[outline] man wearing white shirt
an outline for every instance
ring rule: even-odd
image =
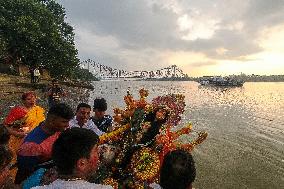
[[[99,136],[105,133],[101,131],[100,131],[94,123],[90,118],[91,106],[85,103],[80,103],[77,107],[76,114],[73,119],[72,118],[69,122],[69,128],[73,128],[76,127],[89,129],[93,131]]]

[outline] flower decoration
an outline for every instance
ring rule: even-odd
[[[192,151],[195,146],[202,143],[207,137],[209,135],[205,132],[200,132],[198,136],[194,141],[187,143],[181,143],[176,140],[182,135],[185,134],[189,134],[192,130],[192,125],[190,122],[187,126],[177,131],[173,132],[169,129],[171,128],[169,126],[164,133],[157,136],[156,142],[158,146],[162,146],[162,149],[160,153],[160,160],[162,161],[164,156],[169,152],[178,148],[181,149],[187,150],[188,151]]]
[[[152,182],[159,172],[159,166],[160,164],[159,155],[150,148],[142,148],[142,149],[134,153],[134,154],[131,161],[131,165],[130,165],[134,176],[137,180],[144,181]]]
[[[140,93],[140,98],[139,100],[135,100],[128,90],[127,93],[128,94],[124,97],[124,101],[126,105],[126,107],[124,110],[117,108],[116,108],[113,110],[115,115],[112,117],[114,117],[114,121],[118,123],[122,123],[125,119],[132,119],[130,118],[134,115],[135,111],[137,108],[144,109],[148,104],[146,100],[146,98],[148,95],[148,91],[144,89],[142,89],[138,92]]]
[[[166,125],[170,125],[175,126],[180,122],[181,118],[181,114],[184,112],[185,104],[184,100],[185,96],[180,94],[170,94],[172,95],[160,96],[159,96],[153,99],[152,101],[152,105],[154,109],[161,108],[165,109],[168,113],[169,111],[169,117],[166,123]]]
[[[111,186],[115,189],[118,189],[119,185],[119,184],[115,179],[111,178],[105,178],[107,179],[103,180],[102,184],[106,185],[110,185]]]
[[[119,128],[109,133],[104,134],[99,137],[99,143],[102,144],[113,141],[116,141],[121,139],[122,135],[126,130],[130,128],[130,126],[131,125],[127,124],[123,126],[122,126]]]
[[[148,103],[147,104],[146,97],[147,97],[149,93],[148,94],[148,90],[146,90],[143,88],[139,90],[140,98],[140,100],[136,101],[137,107],[141,108],[145,108],[145,107]]]
[[[145,99],[148,95],[149,94],[148,90],[146,90],[143,88],[139,90],[140,97],[141,99]]]

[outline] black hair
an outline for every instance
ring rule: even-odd
[[[47,114],[47,118],[51,115],[59,117],[70,120],[71,119],[75,116],[74,115],[72,108],[71,110],[71,107],[64,103],[58,103],[60,104],[56,104],[50,108]]]
[[[105,99],[103,98],[96,98],[94,101],[93,109],[95,110],[96,109],[99,111],[106,111],[107,109],[107,103]]]
[[[32,96],[36,97],[36,96],[35,92],[31,91],[23,93],[21,98],[22,100],[26,100],[28,96],[32,95]]]
[[[7,145],[10,138],[10,134],[7,129],[3,124],[0,124],[0,145]]]
[[[0,166],[1,170],[3,168],[11,162],[12,158],[12,152],[5,146],[4,145],[0,145]]]
[[[163,189],[185,189],[193,182],[194,182],[196,175],[196,170],[194,161],[192,156],[189,152],[182,150],[178,149],[170,152],[165,156],[160,172],[160,184]]]
[[[90,130],[82,128],[72,128],[64,131],[62,133],[53,145],[52,156],[52,158],[54,162],[58,169],[58,173],[61,174],[65,175],[69,175],[73,174],[74,169],[76,166],[77,161],[82,158],[90,158],[90,154],[94,146],[97,145],[99,139],[98,135],[94,132]]]
[[[88,104],[84,103],[80,103],[77,107],[76,112],[78,112],[80,108],[87,108],[91,109],[91,106]]]
[[[160,120],[156,120],[156,113],[161,109],[156,109],[156,110],[150,113],[145,116],[145,121],[147,122],[148,120],[151,124],[150,128],[145,132],[140,140],[141,145],[142,144],[145,144],[150,143],[148,144],[152,145],[154,141],[152,140],[158,135],[160,131],[160,129],[164,123],[168,120],[169,114],[170,113],[166,112],[165,117],[164,119]]]

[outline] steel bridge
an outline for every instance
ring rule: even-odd
[[[159,78],[183,78],[186,76],[181,69],[174,65],[168,67],[153,71],[128,71],[116,69],[96,62],[92,60],[89,59],[80,63],[83,67],[83,68],[87,69],[97,77],[103,79],[109,79],[130,78],[138,78],[143,79],[154,78],[158,79]]]

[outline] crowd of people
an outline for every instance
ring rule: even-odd
[[[58,86],[58,80],[53,80],[52,85],[47,91],[46,95],[49,103],[49,109],[46,114],[44,109],[36,104],[37,95],[33,92],[27,92],[22,95],[23,104],[15,107],[11,109],[3,123],[0,127],[0,188],[21,188],[26,189],[33,188],[37,189],[92,188],[113,188],[113,186],[107,185],[100,183],[93,183],[94,176],[104,156],[99,137],[114,130],[113,125],[113,119],[110,115],[106,115],[107,103],[104,98],[98,98],[94,100],[93,108],[87,103],[79,103],[75,112],[66,104],[60,101],[61,96],[66,95],[62,89]],[[178,189],[190,189],[195,178],[196,173],[193,159],[191,154],[185,150],[177,149],[168,153],[165,157],[160,170],[160,177],[159,182],[150,184],[147,188]]]

